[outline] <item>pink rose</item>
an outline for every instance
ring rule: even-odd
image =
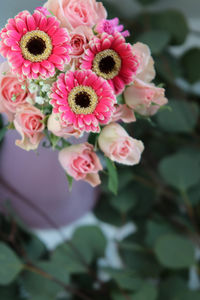
[[[99,145],[100,149],[104,152],[104,154],[112,160],[122,164],[129,165],[133,165],[138,164],[141,158],[141,154],[144,150],[144,146],[142,142],[131,137],[128,134],[124,129],[123,127],[116,123],[112,123],[103,128],[98,140]]]
[[[24,82],[19,82],[19,81],[15,74],[11,72],[10,68],[7,62],[5,62],[0,65],[0,112],[2,113],[6,113],[8,117],[9,121],[13,121],[14,117],[14,113],[15,114],[18,107],[26,102],[27,97],[33,98],[33,95],[31,95],[27,88],[27,84],[24,80]]]
[[[59,114],[54,114],[54,113],[50,115],[47,126],[49,131],[50,131],[55,135],[59,137],[68,138],[74,136],[75,138],[79,138],[82,136],[82,132],[77,129],[74,128],[73,124],[66,125],[62,124],[61,120],[60,119]]]
[[[80,25],[84,25],[88,26],[92,28],[96,24],[102,19],[106,19],[107,13],[102,3],[95,0],[48,0],[45,6],[49,11],[53,12],[54,15],[61,21],[61,25],[69,30],[72,30]]]
[[[71,56],[74,58],[78,58],[82,56],[85,52],[86,47],[88,43],[92,38],[94,36],[91,28],[90,28],[86,26],[79,26],[70,33],[70,37],[71,37],[70,43],[72,48],[71,52]]]
[[[124,96],[126,104],[136,112],[140,113],[142,115],[147,115],[145,116],[153,115],[157,112],[160,107],[164,105],[168,102],[167,98],[165,96],[165,89],[156,87],[154,84],[149,84],[144,82],[140,80],[135,80],[132,85],[127,88],[124,93]]]
[[[136,119],[133,110],[130,108],[125,104],[121,104],[119,105],[115,105],[115,110],[112,118],[112,122],[116,122],[121,120],[125,123],[131,123],[136,121]]]
[[[150,82],[155,78],[156,72],[155,74],[154,62],[153,58],[152,58],[150,50],[148,46],[142,43],[137,43],[132,46],[134,56],[135,54],[137,58],[139,63],[139,66],[136,73],[136,78],[144,81],[145,82]]]
[[[87,182],[93,186],[94,187],[100,184],[101,182],[98,173],[102,168],[99,158],[93,150],[93,146],[87,143],[83,143],[76,145],[70,146],[60,151],[59,156],[59,160],[62,166],[67,173],[75,179],[78,180],[83,180]]]
[[[16,140],[16,145],[23,149],[28,151],[37,149],[39,144],[41,140],[44,136],[43,131],[45,128],[44,124],[41,122],[44,120],[44,116],[41,112],[40,110],[35,107],[28,104],[25,104],[18,109],[15,116],[14,123],[16,129],[20,134],[22,138],[21,140]]]

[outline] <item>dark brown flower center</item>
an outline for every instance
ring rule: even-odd
[[[85,92],[80,92],[76,94],[75,99],[75,101],[76,105],[82,108],[87,108],[89,107],[91,102],[90,97],[90,96],[87,92],[83,91]]]
[[[40,55],[43,54],[46,48],[46,45],[45,40],[44,42],[42,38],[36,36],[36,37],[31,38],[28,42],[26,46],[26,47],[29,52],[30,53],[36,56],[36,55]]]
[[[28,60],[32,62],[41,62],[48,59],[52,52],[53,47],[51,38],[48,34],[42,31],[38,30],[33,30],[35,31],[30,31],[25,34],[20,41],[20,46],[22,53],[23,57],[27,60]]]
[[[111,49],[106,49],[96,54],[96,55],[93,61],[93,70],[98,76],[102,77],[107,80],[108,80],[112,79],[118,75],[121,69],[122,60],[121,59],[117,52]]]
[[[108,56],[103,58],[102,58],[100,62],[99,63],[99,68],[101,72],[107,74],[111,73],[114,69],[116,64],[114,59],[112,58],[114,57]]]

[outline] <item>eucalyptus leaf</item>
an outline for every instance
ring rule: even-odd
[[[157,116],[158,125],[164,130],[167,132],[176,133],[190,133],[195,127],[198,121],[199,109],[198,105],[194,102],[189,102],[178,100],[170,100],[169,104],[171,108],[170,112],[169,110],[160,111]]]
[[[128,186],[130,187],[126,188],[123,190],[116,196],[111,197],[110,202],[113,207],[121,213],[126,213],[132,209],[134,208],[137,203],[138,199],[137,196],[132,189],[132,186]]]
[[[151,31],[146,31],[139,37],[139,41],[146,44],[150,47],[152,54],[158,54],[166,48],[170,40],[170,36],[169,32],[162,30],[149,30]]]
[[[23,268],[23,264],[21,263],[19,259],[13,251],[8,246],[1,242],[0,243],[0,266],[1,264],[0,271],[0,284],[3,285],[7,285],[14,281],[17,275],[21,272]]]
[[[191,49],[184,54],[181,59],[185,74],[186,78],[190,83],[194,83],[200,80],[200,71],[199,73],[200,65],[200,48],[194,48],[192,49]]]
[[[56,300],[59,293],[62,289],[57,283],[53,282],[49,279],[42,276],[38,274],[26,272],[22,278],[22,283],[25,289],[29,296],[29,298],[27,299],[34,300]]]
[[[123,289],[129,290],[130,291],[134,291],[138,290],[141,286],[143,282],[141,278],[139,278],[137,274],[135,272],[128,270],[120,270],[108,268],[105,268],[104,271],[105,272],[110,275],[113,280]]]
[[[0,131],[0,142],[1,142],[6,134],[6,133],[8,129],[6,125],[5,127],[1,128]]]
[[[71,243],[65,243],[56,248],[52,255],[52,261],[55,261],[60,267],[61,265],[64,272],[66,269],[67,274],[72,274],[85,273],[87,272],[87,268],[86,267],[83,263],[82,260],[74,249]]]
[[[156,300],[158,295],[158,292],[156,288],[153,284],[147,282],[145,283],[144,283],[140,290],[134,295],[133,299],[136,300]]]
[[[81,254],[86,262],[89,264],[95,259],[99,257],[104,257],[105,253],[106,243],[107,243],[105,238],[102,232],[98,227],[94,226],[84,226],[82,227],[77,229],[74,234],[73,237],[72,241],[76,248],[80,251],[81,249]]]
[[[194,186],[200,181],[200,164],[198,163],[197,162],[195,158],[185,154],[178,153],[173,155],[166,157],[160,162],[159,167],[160,174],[161,174],[166,183],[179,190],[180,191],[185,191]]]
[[[173,269],[178,269],[187,268],[191,266],[195,263],[195,258],[194,247],[192,243],[187,239],[183,237],[173,234],[174,235],[170,234],[168,235],[164,235],[157,240],[155,246],[154,250],[157,258],[162,265],[168,268]]]

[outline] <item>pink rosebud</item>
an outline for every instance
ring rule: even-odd
[[[145,82],[150,82],[154,79],[156,74],[155,71],[154,65],[154,61],[151,55],[151,52],[148,46],[142,43],[137,43],[132,46],[133,51],[133,54],[136,56],[139,63],[139,66],[136,73],[136,78],[141,80]]]
[[[38,7],[34,10],[36,10],[40,12],[44,15],[47,16],[51,16],[51,13],[44,7]]]
[[[77,58],[81,57],[84,53],[87,45],[90,40],[94,35],[92,29],[86,26],[79,26],[70,33],[70,37],[71,37],[70,41],[71,47],[71,55],[73,58]]]
[[[17,108],[21,105],[25,103],[28,97],[32,99],[34,98],[34,94],[33,96],[28,90],[28,86],[26,81],[20,82],[15,74],[11,72],[10,68],[7,62],[5,62],[0,65],[0,113],[6,113],[7,117],[8,117],[9,121],[13,121]]]
[[[134,165],[138,164],[141,158],[141,154],[144,150],[144,146],[142,142],[131,137],[128,134],[123,128],[123,127],[116,123],[112,123],[112,124],[107,125],[102,131],[99,137],[98,141],[100,149],[104,152],[104,154],[112,160],[122,164],[129,165]]]
[[[115,105],[115,110],[112,118],[112,122],[116,122],[121,120],[122,121],[125,123],[131,123],[136,121],[136,120],[133,109],[129,108],[126,104],[121,104],[119,105]]]
[[[117,18],[113,18],[115,19],[108,20],[104,19],[99,22],[95,28],[95,29],[98,33],[102,33],[105,32],[110,35],[112,35],[116,32],[118,32],[122,34],[122,36],[126,37],[130,36],[130,34],[128,30],[122,31],[124,30],[124,26],[123,25],[119,25],[119,19]]]
[[[166,97],[165,96],[165,89],[156,87],[154,84],[149,84],[144,82],[140,80],[135,80],[134,83],[125,90],[124,95],[125,100],[126,104],[136,112],[140,113],[141,115],[150,116],[155,114],[161,106],[165,105],[168,101]]]
[[[41,112],[40,110],[35,107],[28,104],[27,104],[20,106],[15,116],[14,123],[16,129],[20,134],[22,138],[21,140],[16,140],[16,145],[23,149],[27,151],[32,150],[36,150],[41,140],[44,136],[43,131],[45,128],[44,124],[41,122],[44,120],[44,116]]]
[[[48,0],[45,5],[48,10],[53,12],[54,15],[61,21],[61,25],[69,30],[72,30],[77,27],[81,25],[85,25],[91,27],[91,28],[95,25],[102,19],[106,19],[107,13],[102,3],[95,0],[56,0],[58,1],[52,0]]]
[[[76,145],[70,146],[60,151],[59,156],[59,161],[61,165],[67,173],[75,179],[78,180],[83,180],[87,182],[93,186],[94,187],[100,184],[101,182],[98,173],[102,168],[99,158],[93,150],[94,147],[88,143],[83,143]]]
[[[82,136],[82,132],[79,130],[74,128],[73,124],[64,124],[61,121],[59,114],[56,114],[52,113],[49,118],[47,126],[49,131],[50,131],[55,135],[59,137],[67,138],[72,137],[79,138]]]

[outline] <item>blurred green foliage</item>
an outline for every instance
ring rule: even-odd
[[[160,0],[137,0],[141,5],[141,13],[129,19],[121,18],[121,22],[133,33],[129,39],[131,43],[141,41],[149,45],[156,63],[157,77],[155,82],[164,82],[169,102],[168,108],[160,111],[151,121],[144,118],[127,127],[128,132],[145,142],[145,151],[140,165],[132,168],[117,165],[119,177],[117,180],[115,166],[107,160],[108,172],[113,175],[108,185],[115,194],[118,188],[118,195],[113,195],[108,188],[106,175],[103,179],[101,195],[94,212],[99,220],[118,227],[133,221],[138,230],[123,240],[116,241],[123,267],[117,269],[103,266],[98,263],[99,259],[105,256],[107,241],[99,227],[85,226],[76,230],[71,240],[62,244],[50,253],[39,240],[18,223],[14,216],[0,217],[0,299],[5,300],[19,300],[26,299],[37,300],[76,299],[95,300],[101,299],[113,300],[200,300],[199,262],[200,232],[200,134],[199,108],[200,92],[196,91],[191,84],[197,83],[200,78],[200,48],[191,49],[179,56],[174,55],[171,46],[182,46],[190,32],[186,19],[180,11],[172,10],[153,12],[148,9],[149,5]],[[109,1],[103,1],[109,12],[110,19],[117,15],[120,19],[122,7],[115,4],[111,5]],[[4,137],[6,128],[0,130],[0,141]],[[99,275],[102,271],[108,280],[103,282]],[[191,290],[190,280],[196,283]],[[4,126],[0,119],[0,127]]]

